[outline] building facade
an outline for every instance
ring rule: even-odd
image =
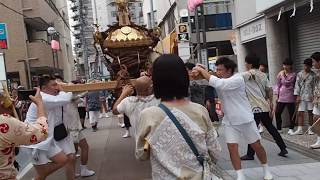
[[[244,56],[252,52],[257,54],[268,66],[270,79],[272,84],[275,84],[277,74],[282,68],[282,63],[285,58],[290,58],[294,63],[294,67],[295,71],[300,71],[303,67],[303,62],[305,59],[310,57],[313,52],[320,51],[320,26],[318,26],[320,19],[320,1],[302,0],[294,3],[293,1],[285,0],[250,0],[249,6],[240,3],[240,0],[235,0],[236,8],[236,15],[238,18],[236,22],[237,36],[237,45],[239,70],[244,70]]]
[[[93,46],[93,34],[95,30],[94,25],[92,0],[69,0],[69,5],[71,12],[71,16],[70,23],[73,29],[72,37],[73,41],[73,49],[75,56],[75,60],[77,63],[76,69],[77,71],[77,78],[90,78],[92,74],[93,65],[95,61],[95,50]]]
[[[117,18],[118,8],[115,2],[115,0],[105,0],[106,4],[105,9],[107,10],[103,11],[105,10],[100,11],[103,13],[99,13],[97,14],[98,18],[104,20],[106,23],[106,25],[112,25],[118,22]],[[143,25],[144,22],[142,10],[143,10],[143,3],[141,0],[137,0],[135,1],[129,2],[128,6],[130,14],[131,21],[135,24],[139,25]],[[106,30],[109,28],[107,27],[103,28]],[[100,0],[96,0],[97,2]],[[102,12],[106,12],[105,14]]]
[[[71,44],[68,26],[68,13],[67,8],[63,2],[56,3],[50,0],[46,1],[34,0],[5,0],[1,2],[6,6],[0,5],[0,9],[1,13],[0,18],[0,22],[8,24],[9,48],[5,50],[7,77],[10,84],[16,84],[21,85],[27,88],[37,85],[38,75],[47,74],[59,73],[64,75],[65,79],[70,80],[73,78],[72,70],[73,64],[71,48]],[[48,27],[54,27],[59,34],[58,39],[60,46],[60,48],[55,54],[51,48],[50,43],[51,38],[47,31]],[[30,78],[29,76],[28,69],[30,72]]]
[[[204,1],[203,8],[197,11],[204,14],[204,18],[200,16],[199,17],[200,38],[197,38],[195,19],[195,12],[189,12],[187,6],[187,0],[173,1],[175,0],[167,1],[153,1],[154,20],[152,21],[151,8],[151,0],[145,0],[143,8],[144,10],[144,19],[148,26],[151,27],[151,21],[153,22],[162,30],[162,45],[165,49],[161,53],[177,53],[185,61],[189,61],[206,63],[207,60],[215,59],[215,57],[223,55],[232,55],[234,54],[231,41],[233,34],[232,26],[233,22],[233,2],[228,0],[209,1],[211,0]],[[177,33],[176,28],[179,23],[184,23],[189,25],[189,41],[180,41],[176,42],[176,49],[174,43],[171,39],[176,39]],[[200,53],[194,53],[197,46],[197,42],[200,42],[201,48],[202,60],[196,60]],[[205,46],[204,43],[204,39],[202,34],[203,24],[206,33]]]

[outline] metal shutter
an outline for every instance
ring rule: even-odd
[[[303,69],[303,61],[311,56],[311,54],[317,51],[320,51],[320,15],[319,4],[316,5],[312,13],[309,12],[309,8],[301,8],[297,9],[296,17],[290,18],[290,27],[291,41],[292,51],[291,52],[294,63],[295,71],[299,71]]]

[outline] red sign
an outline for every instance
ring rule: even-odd
[[[0,49],[8,49],[8,47],[7,40],[0,40]]]

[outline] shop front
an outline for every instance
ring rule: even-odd
[[[269,67],[271,72],[270,79],[273,85],[275,84],[277,75],[282,68],[282,63],[285,58],[290,58],[294,63],[294,71],[299,73],[303,68],[303,61],[308,58],[315,52],[320,51],[320,5],[320,1],[303,0],[294,2],[289,0],[285,1],[282,1],[275,5],[267,8],[261,8],[266,17],[266,32],[267,52],[269,63]],[[316,142],[316,135],[308,135],[307,129],[308,125],[308,117],[306,114],[305,119],[305,125],[304,130],[305,134],[301,135],[288,135],[285,130],[282,136],[286,142],[299,150],[302,150],[310,155],[320,155],[319,151],[310,149],[310,145]],[[287,127],[289,120],[288,116],[283,116],[284,124],[283,122],[283,127]]]
[[[253,54],[257,55],[260,59],[261,63],[268,65],[268,61],[267,55],[266,36],[265,17],[260,17],[256,19],[254,19],[248,23],[238,27],[237,30],[237,37],[238,35],[237,42],[238,47],[237,51],[239,68],[239,71],[245,71],[245,67],[244,66],[245,62],[245,57],[249,54]]]
[[[299,8],[298,7],[295,17],[289,18],[289,29],[291,48],[291,54],[294,61],[296,71],[299,71],[303,69],[303,61],[311,56],[311,54],[317,51],[320,51],[320,8],[315,8],[310,14],[310,6],[307,4]],[[320,3],[316,3],[314,7],[319,7]]]

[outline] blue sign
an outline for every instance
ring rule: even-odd
[[[7,25],[4,23],[0,23],[0,49],[8,49],[8,42],[7,29]]]

